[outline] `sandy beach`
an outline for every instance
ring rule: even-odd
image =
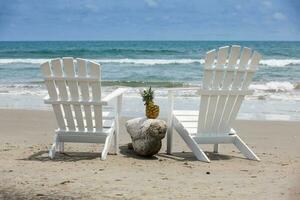
[[[60,155],[54,160],[50,160],[47,156],[47,150],[50,146],[56,125],[53,112],[46,111],[12,110],[0,109],[0,124],[1,128],[0,135],[0,199],[181,199],[185,198],[194,199],[294,199],[300,199],[300,139],[299,134],[300,122],[258,121],[236,121],[234,127],[243,139],[248,143],[261,159],[261,162],[246,160],[232,145],[221,145],[219,155],[212,154],[212,146],[203,146],[212,161],[210,164],[197,161],[193,155],[175,132],[174,153],[171,157],[165,153],[165,138],[162,150],[157,156],[147,159],[137,156],[127,148],[127,144],[130,140],[124,126],[126,118],[122,118],[120,141],[120,153],[116,155],[109,155],[105,162],[99,159],[102,146],[94,144],[66,144],[65,149],[66,153]]]

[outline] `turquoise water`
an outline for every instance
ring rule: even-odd
[[[166,94],[165,88],[174,87],[196,87],[201,85],[202,75],[203,59],[206,51],[227,45],[239,45],[249,47],[259,52],[263,55],[263,59],[260,64],[260,69],[256,74],[251,88],[255,90],[254,96],[248,97],[248,101],[253,101],[261,103],[264,101],[271,102],[271,105],[285,105],[284,109],[276,110],[277,108],[268,107],[267,113],[279,113],[296,118],[300,115],[299,112],[292,109],[300,100],[300,42],[258,42],[216,41],[99,41],[72,41],[62,42],[0,42],[0,94],[1,102],[0,106],[5,107],[14,107],[14,105],[24,105],[24,101],[19,99],[37,99],[37,101],[28,100],[26,105],[30,106],[30,102],[39,102],[40,97],[46,94],[42,81],[39,66],[43,62],[51,58],[62,57],[78,57],[91,59],[102,64],[102,78],[104,81],[103,85],[109,90],[115,87],[122,86],[134,87],[128,95],[134,99],[139,87],[150,86],[156,86],[157,98],[164,98]],[[187,96],[197,96],[193,91],[189,91],[178,95],[184,98]]]
[[[149,42],[151,41],[143,42],[115,41],[113,42],[0,42],[0,75],[1,83],[7,82],[14,83],[20,82],[25,83],[41,80],[39,69],[39,64],[45,60],[51,58],[67,56],[88,58],[93,59],[103,64],[103,79],[109,81],[108,85],[117,84],[124,84],[129,85],[125,82],[132,82],[132,86],[140,86],[139,82],[161,82],[155,84],[158,86],[172,86],[171,82],[176,83],[175,86],[195,83],[200,83],[202,76],[201,70],[204,56],[206,51],[226,45],[235,44],[249,47],[258,51],[264,56],[261,69],[254,78],[255,82],[283,81],[296,82],[300,80],[300,42],[202,42],[198,41],[184,42],[175,41],[171,42]]]

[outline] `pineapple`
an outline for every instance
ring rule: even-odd
[[[158,117],[159,113],[159,106],[154,104],[153,100],[154,98],[154,92],[150,85],[150,88],[142,91],[141,94],[142,97],[144,102],[145,102],[144,105],[146,105],[146,114],[147,118],[152,119],[154,119]]]

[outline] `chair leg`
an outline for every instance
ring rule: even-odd
[[[49,151],[49,155],[50,159],[53,159],[55,156],[56,151],[58,147],[59,142],[58,144],[58,138],[57,133],[54,137],[54,140],[52,145]]]
[[[169,125],[168,129],[167,130],[167,154],[172,154],[172,143],[173,141],[172,142],[173,137],[172,139],[173,135],[173,129],[172,125]]]
[[[118,134],[116,130],[113,135],[114,137],[114,154],[118,154],[119,149],[118,140]]]
[[[218,153],[218,144],[214,144],[214,148],[213,152],[216,153]]]
[[[110,135],[106,137],[106,139],[103,150],[101,156],[101,160],[106,160],[106,159],[109,149],[111,143],[112,135],[111,133]]]
[[[56,149],[56,144],[54,143],[51,147],[49,151],[49,155],[50,159],[53,159],[55,157]]]
[[[173,137],[174,121],[173,109],[174,107],[174,95],[172,91],[168,91],[168,103],[169,107],[168,108],[168,112],[167,133],[167,154],[172,154],[172,144],[173,140],[172,135]]]
[[[251,160],[255,160],[260,161],[259,157],[257,156],[256,155],[242,140],[237,134],[236,137],[236,138],[233,143],[240,151],[245,157]]]
[[[60,142],[59,145],[59,152],[62,153],[64,152],[64,142]]]
[[[186,143],[188,146],[192,151],[198,160],[199,160],[210,163],[209,162],[211,161],[209,159],[203,151],[195,141],[188,133],[185,129],[180,130],[176,129],[179,134]]]

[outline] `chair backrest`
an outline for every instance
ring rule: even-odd
[[[245,95],[250,94],[253,92],[248,89],[261,58],[261,55],[255,51],[253,53],[250,48],[244,47],[241,52],[241,46],[234,45],[230,48],[229,46],[221,47],[218,51],[214,50],[207,52],[205,60],[203,83],[202,82],[201,99],[199,113],[199,120],[197,134],[227,134],[233,121],[237,115]]]
[[[44,101],[47,103],[52,104],[58,124],[60,130],[69,131],[79,131],[98,132],[102,130],[102,116],[101,93],[101,69],[100,64],[79,58],[75,59],[69,57],[61,58],[51,60],[42,64],[41,67],[45,82],[49,95],[49,99]]]

